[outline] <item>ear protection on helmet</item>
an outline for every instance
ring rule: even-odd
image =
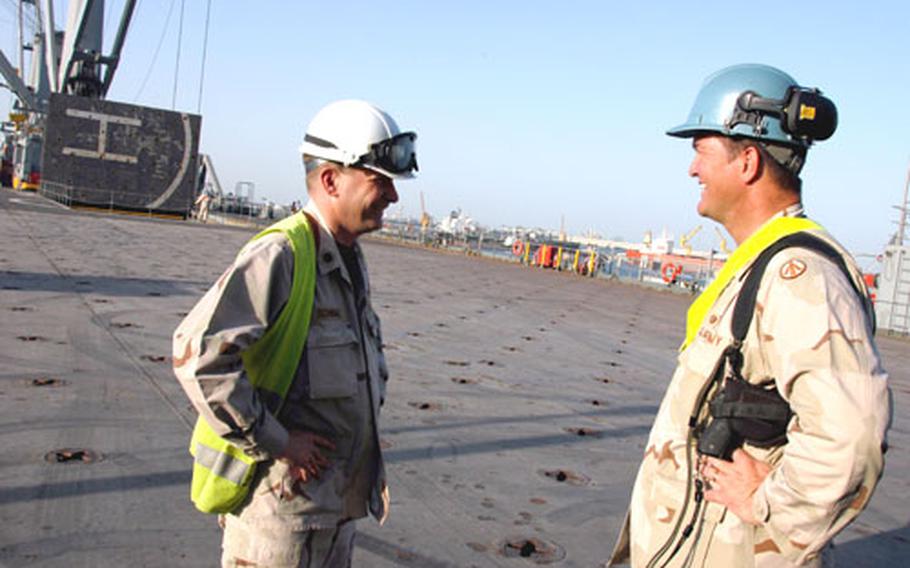
[[[762,97],[752,91],[743,92],[737,100],[736,108],[727,125],[731,128],[743,123],[752,125],[757,135],[762,133],[762,115],[771,115],[779,118],[782,130],[792,136],[810,143],[817,140],[826,140],[832,136],[837,126],[837,111],[833,102],[822,94],[818,89],[808,89],[800,87],[790,87],[787,92],[785,98],[780,100]]]

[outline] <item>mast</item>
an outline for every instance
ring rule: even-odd
[[[18,48],[18,56],[19,60],[18,73],[20,78],[24,77],[25,59],[24,61],[25,39],[23,25],[23,20],[24,16],[23,9],[23,0],[18,1],[18,33],[19,37]]]
[[[45,62],[48,78],[50,91],[55,93],[59,92],[58,83],[58,51],[54,23],[53,2],[50,0],[43,0],[40,10],[40,15],[43,25],[45,44]]]
[[[902,203],[896,208],[900,211],[900,215],[898,223],[898,229],[896,237],[896,244],[899,246],[903,246],[906,238],[906,227],[908,212],[908,205],[910,205],[907,198],[910,198],[910,167],[908,167],[907,177],[905,184]]]

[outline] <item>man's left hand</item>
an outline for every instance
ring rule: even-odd
[[[757,525],[761,522],[755,518],[753,513],[752,502],[753,495],[771,471],[771,466],[753,458],[743,450],[737,449],[733,453],[731,462],[710,457],[705,458],[701,470],[703,477],[708,481],[708,487],[704,494],[706,501],[718,503],[726,507],[746,523]]]

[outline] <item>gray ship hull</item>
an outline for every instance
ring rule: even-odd
[[[674,365],[689,296],[522,267],[502,262],[364,241],[392,373],[381,430],[390,476],[393,511],[385,527],[361,521],[355,556],[355,566],[528,566],[537,563],[577,567],[599,566],[606,560],[621,522],[647,432]],[[176,325],[252,234],[242,229],[70,211],[37,195],[0,191],[0,448],[0,567],[216,566],[221,536],[215,518],[195,512],[188,499],[190,461],[186,448],[194,415],[170,370],[170,336]],[[879,345],[895,396],[895,416],[884,478],[865,513],[838,538],[839,564],[846,566],[896,566],[910,560],[908,468],[910,377],[910,342],[880,336]]]

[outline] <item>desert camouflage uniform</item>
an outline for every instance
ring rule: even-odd
[[[179,326],[174,335],[174,370],[193,403],[217,433],[264,461],[259,467],[249,496],[239,509],[220,521],[225,530],[223,565],[296,566],[315,556],[317,566],[330,555],[335,559],[326,566],[344,566],[349,560],[355,520],[371,513],[382,522],[387,514],[388,498],[382,456],[378,442],[377,421],[388,375],[382,350],[379,319],[372,308],[366,266],[358,245],[354,246],[364,280],[362,297],[356,298],[352,281],[331,233],[319,225],[315,300],[310,331],[295,377],[279,417],[271,416],[261,399],[262,393],[253,389],[242,366],[240,352],[262,336],[284,307],[291,289],[294,255],[284,235],[275,232],[246,245],[234,262]],[[285,448],[289,429],[316,433],[336,443],[336,451],[321,450],[332,463],[318,478],[305,483],[290,473],[288,463],[271,459]],[[323,545],[322,540],[346,549],[347,558],[338,559],[339,551]]]
[[[755,313],[743,347],[744,361],[743,376],[753,384],[773,380],[795,414],[788,427],[788,444],[767,451],[747,445],[744,449],[752,456],[773,466],[773,470],[753,496],[753,510],[761,525],[749,525],[717,503],[702,502],[704,520],[668,564],[681,567],[689,556],[690,566],[725,567],[778,567],[827,564],[830,540],[862,511],[881,476],[886,433],[891,417],[890,395],[873,337],[871,304],[860,300],[840,269],[824,256],[806,249],[788,248],[777,254],[767,267],[758,294]],[[609,565],[630,561],[633,566],[645,566],[671,535],[686,496],[687,468],[686,446],[688,421],[700,389],[711,376],[723,351],[732,341],[730,325],[734,306],[748,265],[734,278],[707,313],[695,340],[679,355],[677,367],[654,422],[636,481],[627,518]],[[828,234],[814,232],[844,254],[858,288],[865,290],[860,273],[845,251]],[[694,506],[691,496],[682,526],[688,525]],[[801,215],[801,206],[786,210],[786,215]]]

